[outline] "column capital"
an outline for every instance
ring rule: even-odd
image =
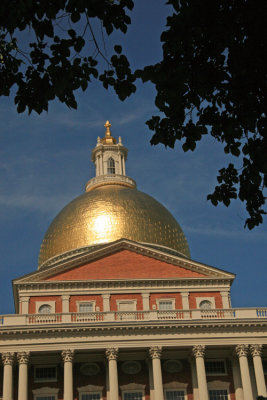
[[[150,293],[142,293],[141,296],[142,294],[142,298],[148,299],[150,297]]]
[[[249,346],[250,352],[253,357],[256,356],[261,356],[262,354],[262,349],[263,345],[261,344],[254,344]]]
[[[238,344],[240,345],[236,345],[235,349],[236,353],[237,354],[239,358],[243,356],[247,357],[249,349],[249,346],[244,344]]]
[[[4,352],[6,353],[2,353],[2,359],[3,365],[13,365],[14,360],[15,356],[15,353],[13,352]]]
[[[73,350],[63,350],[61,353],[62,358],[64,362],[73,362],[74,356],[75,351]]]
[[[30,352],[24,351],[25,352],[21,352],[17,353],[17,359],[19,364],[28,364],[29,362],[30,356]]]
[[[112,360],[117,360],[118,356],[118,348],[107,348],[105,352],[106,356],[109,361]]]
[[[21,296],[20,298],[20,302],[21,301],[29,302],[30,298],[30,296]]]
[[[205,346],[203,345],[198,345],[194,346],[192,350],[193,354],[197,359],[199,357],[204,358],[205,352]]]
[[[70,299],[70,295],[63,295],[61,296],[62,300],[69,300]]]
[[[160,346],[153,346],[149,348],[149,354],[151,358],[152,359],[156,359],[156,358],[160,359],[161,357],[162,351],[162,347]]]
[[[105,299],[110,299],[110,296],[112,295],[108,294],[102,294],[102,298]]]
[[[188,297],[189,296],[189,292],[188,291],[186,292],[182,292],[180,293],[182,297]]]

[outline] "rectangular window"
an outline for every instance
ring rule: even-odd
[[[138,391],[134,392],[125,392],[123,395],[123,400],[142,400],[143,398],[143,393]]]
[[[174,308],[174,302],[171,300],[159,300],[158,305],[159,310],[173,310]]]
[[[85,394],[81,394],[80,400],[101,400],[101,396],[100,393],[83,393]]]
[[[165,396],[166,400],[184,400],[185,398],[185,392],[182,390],[169,390],[165,392]]]
[[[118,310],[121,311],[136,311],[136,301],[132,301],[130,300],[128,301],[118,301],[117,306],[118,304]]]
[[[224,390],[218,389],[212,389],[214,390],[209,390],[209,400],[228,400],[228,394],[227,390],[223,389]]]
[[[209,375],[226,375],[226,371],[225,362],[224,360],[206,360],[205,363],[206,374]]]
[[[87,303],[79,303],[79,312],[83,313],[84,312],[92,312],[96,311],[94,309],[94,302],[89,302]]]
[[[39,381],[56,381],[57,379],[57,368],[54,366],[47,366],[43,367],[35,367],[35,371],[34,380],[38,382]]]
[[[50,395],[46,396],[37,396],[36,395],[35,400],[55,400],[55,396],[53,395],[49,396]]]

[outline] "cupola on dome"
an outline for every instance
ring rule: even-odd
[[[41,246],[39,258],[39,268],[45,268],[53,264],[56,259],[67,257],[74,253],[81,252],[85,249],[109,243],[124,238],[151,246],[175,252],[190,259],[190,254],[188,244],[184,234],[179,224],[167,209],[152,197],[137,190],[135,182],[125,174],[125,162],[127,158],[127,149],[123,146],[120,137],[118,142],[111,136],[110,129],[111,124],[107,121],[105,125],[106,133],[103,139],[98,138],[96,146],[92,152],[92,159],[96,168],[96,177],[89,180],[86,186],[86,192],[69,203],[63,209],[52,222],[45,235]]]

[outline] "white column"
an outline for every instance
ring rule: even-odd
[[[149,311],[150,307],[149,302],[149,297],[150,297],[149,293],[142,293],[143,306],[143,310],[148,311]]]
[[[222,291],[220,292],[222,299],[222,307],[225,309],[229,309],[229,292],[227,291]]]
[[[190,361],[191,372],[192,380],[193,398],[195,400],[199,400],[198,387],[197,380],[196,365],[195,358],[190,358],[189,363]]]
[[[204,360],[205,350],[205,346],[201,345],[197,345],[193,347],[193,353],[196,359],[196,366],[199,396],[199,400],[208,400],[208,392],[206,376],[205,365]]]
[[[120,152],[118,157],[119,163],[119,174],[122,175],[123,175],[122,169],[121,154]]]
[[[103,301],[103,311],[105,312],[109,312],[110,310],[110,294],[104,294],[102,295]]]
[[[21,307],[20,312],[22,314],[28,314],[29,312],[29,303],[30,297],[28,296],[24,296],[20,298]]]
[[[241,378],[239,364],[235,354],[232,359],[232,363],[233,377],[235,392],[235,399],[238,400],[244,400],[244,396],[243,391]]]
[[[119,400],[118,376],[117,366],[118,350],[117,348],[116,348],[110,348],[106,349],[106,356],[108,361],[109,373],[109,396],[111,400]]]
[[[106,396],[107,400],[110,400],[110,395],[109,380],[109,369],[108,362],[105,362],[106,379]]]
[[[70,296],[68,295],[63,295],[61,296],[62,300],[62,313],[69,313],[69,302]]]
[[[182,305],[183,309],[184,309],[188,310],[189,308],[189,292],[181,292],[182,300]]]
[[[262,351],[262,345],[256,344],[254,345],[250,345],[250,348],[251,354],[253,358],[253,362],[255,375],[257,388],[257,392],[258,396],[260,396],[267,397],[266,385],[265,380],[261,357]]]
[[[154,386],[153,377],[152,362],[150,358],[149,357],[146,361],[148,369],[149,375],[149,382],[150,396],[150,400],[154,400]]]
[[[3,400],[13,400],[13,371],[14,353],[12,352],[5,352],[7,353],[2,353],[2,359],[4,367],[3,380]]]
[[[163,386],[162,377],[161,364],[160,357],[161,359],[162,348],[158,346],[154,346],[149,349],[149,353],[152,360],[153,379],[154,385],[154,400],[164,400]]]
[[[73,368],[74,350],[65,350],[61,352],[62,358],[64,362],[64,400],[73,400]]]
[[[247,356],[248,352],[248,345],[247,345],[241,344],[243,345],[237,345],[235,349],[237,354],[239,358],[240,370],[244,396],[244,400],[252,400],[253,396],[251,382],[249,371]]]
[[[19,366],[19,370],[18,389],[18,400],[27,400],[28,398],[28,366],[30,354],[29,352],[21,352],[17,353],[17,358]]]

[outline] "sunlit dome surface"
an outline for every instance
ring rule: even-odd
[[[129,188],[119,185],[101,186],[83,194],[72,201],[57,215],[46,233],[42,243],[39,258],[39,268],[45,267],[48,260],[68,252],[85,247],[108,243],[124,238],[135,241],[169,248],[174,250],[186,257],[190,257],[188,243],[180,226],[166,208],[150,196],[133,188]]]

